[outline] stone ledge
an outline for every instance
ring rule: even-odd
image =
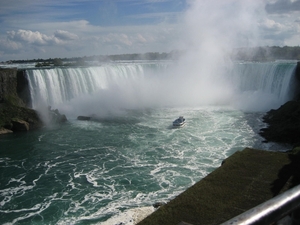
[[[13,131],[11,130],[0,127],[0,136],[2,134],[6,134],[13,133]]]
[[[293,182],[299,182],[300,161],[298,153],[285,153],[252,149],[248,148],[234,154],[226,159],[225,163],[207,176],[165,205],[161,206],[159,209],[139,223],[137,225],[155,225],[159,224],[170,225],[176,225],[183,221],[194,225],[219,224],[228,220],[270,199],[276,195],[286,190],[296,184]]]

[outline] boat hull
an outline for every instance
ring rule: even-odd
[[[175,128],[179,128],[185,126],[185,123],[178,124],[174,124],[173,122],[173,127]]]

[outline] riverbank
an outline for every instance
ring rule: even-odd
[[[283,192],[298,183],[300,175],[299,173],[300,169],[299,151],[295,151],[288,153],[266,151],[247,148],[242,151],[237,152],[225,160],[223,165],[165,205],[161,206],[159,209],[139,223],[137,225],[155,225],[159,224],[170,225],[175,225],[183,222],[194,225],[215,224],[219,224],[228,220],[270,199],[276,195]]]

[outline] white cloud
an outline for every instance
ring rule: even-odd
[[[119,54],[130,53],[161,52],[168,52],[178,48],[178,35],[181,29],[179,25],[163,23],[156,25],[130,26],[122,26],[104,27],[92,25],[84,19],[79,21],[74,21],[58,23],[49,23],[31,24],[31,27],[35,27],[36,31],[28,29],[12,30],[6,33],[6,36],[0,34],[0,39],[7,47],[13,44],[17,45],[20,52],[18,58],[10,58],[8,47],[4,48],[4,44],[0,45],[0,61],[4,60],[2,55],[6,54],[8,59],[48,58],[61,57],[69,57],[89,55],[98,55]],[[17,47],[13,47],[14,51],[17,52]]]
[[[144,35],[138,34],[137,35],[137,41],[141,43],[145,43],[148,41],[142,36]]]
[[[292,27],[291,28],[291,29],[285,32],[282,32],[284,45],[291,46],[299,46],[300,44],[299,45],[300,35],[300,29],[299,25],[297,25]]]
[[[78,39],[78,36],[75,34],[71,33],[67,31],[62,30],[58,30],[54,32],[54,36],[59,39],[64,40],[74,40]]]
[[[208,51],[221,48],[228,48],[236,46],[248,46],[281,45],[287,43],[299,45],[299,23],[296,23],[299,16],[295,10],[284,13],[275,13],[269,14],[265,11],[266,1],[270,10],[276,11],[280,5],[285,5],[285,10],[289,10],[290,5],[296,6],[297,1],[271,0],[254,1],[250,0],[228,0],[224,1],[202,0],[186,0],[190,5],[189,10],[179,12],[170,10],[160,11],[136,12],[125,16],[140,23],[134,25],[120,26],[100,26],[95,19],[97,15],[89,17],[82,16],[81,8],[74,7],[83,4],[85,0],[67,0],[63,2],[56,0],[39,1],[35,0],[27,0],[21,4],[11,1],[6,1],[0,9],[0,61],[11,59],[9,53],[20,51],[17,59],[31,58],[70,57],[88,55],[94,55],[153,52],[167,52],[178,49],[197,48],[206,45]],[[149,0],[145,1],[127,0],[130,5],[139,7],[144,4],[158,3],[160,0]],[[144,20],[157,22],[150,24],[141,24]],[[118,1],[113,2],[117,4],[126,0]],[[44,52],[41,56],[36,52]],[[169,0],[161,0],[166,2],[172,2]],[[24,11],[25,4],[28,9]],[[48,10],[57,7],[56,10]],[[117,17],[109,18],[107,19],[116,19]],[[90,4],[91,0],[85,3]],[[183,2],[179,0],[178,4]]]
[[[8,38],[14,41],[21,42],[26,42],[31,44],[44,45],[48,43],[51,38],[37,31],[35,32],[28,30],[20,30],[16,31],[9,31],[7,32]]]
[[[265,19],[261,22],[259,24],[260,28],[269,30],[278,31],[283,29],[284,27],[285,26],[281,24],[277,22],[276,22],[273,20],[267,18]]]
[[[67,31],[59,30],[55,31],[53,35],[47,35],[42,33],[38,31],[24,30],[19,30],[17,31],[8,31],[7,34],[7,38],[12,41],[19,43],[28,44],[36,46],[58,45],[64,44],[70,41],[78,39],[78,35],[71,33]]]
[[[8,53],[11,53],[20,51],[23,47],[21,43],[15,42],[8,39],[0,39],[0,51]]]
[[[131,46],[133,44],[131,40],[130,41],[131,37],[130,39],[126,34],[121,33],[123,34],[120,34],[118,39],[119,39],[120,42],[126,45]]]

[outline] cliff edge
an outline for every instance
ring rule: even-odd
[[[40,128],[44,125],[37,112],[33,109],[27,108],[24,102],[20,97],[18,93],[18,89],[21,90],[20,86],[20,82],[18,82],[18,70],[14,68],[12,69],[0,69],[0,134],[10,133],[20,131],[25,131],[32,130]]]
[[[289,101],[281,106],[281,107],[275,110],[271,110],[267,112],[263,118],[264,122],[267,123],[267,127],[260,130],[260,135],[265,138],[265,142],[269,142],[269,141],[289,144],[299,146],[300,144],[300,135],[299,137],[300,129],[300,101]]]

